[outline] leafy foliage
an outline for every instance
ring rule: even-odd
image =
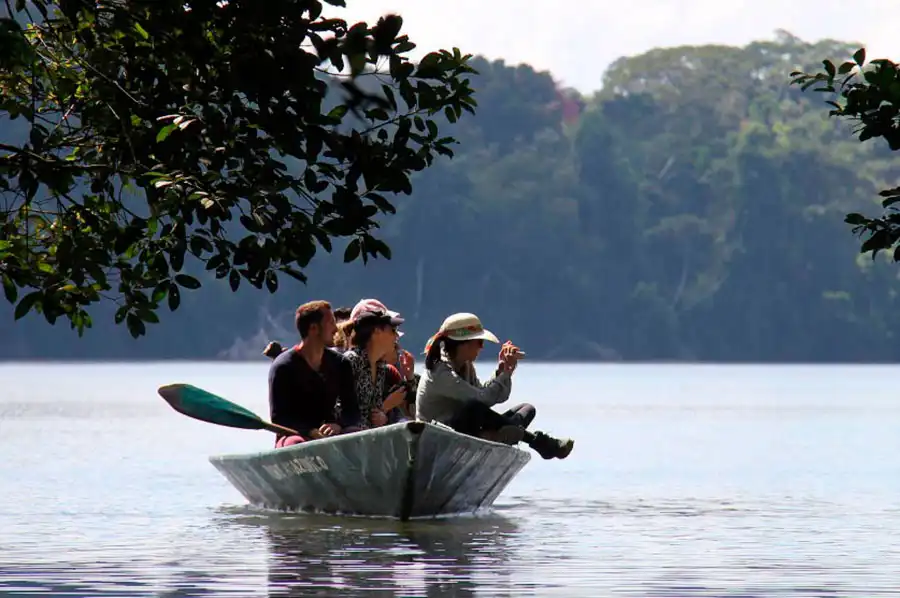
[[[459,50],[432,52],[415,65],[405,55],[416,46],[401,31],[402,19],[392,14],[371,25],[326,17],[320,0],[163,0],[99,3],[87,0],[19,2],[0,23],[0,112],[28,125],[22,142],[3,138],[0,153],[0,281],[18,319],[35,309],[52,324],[62,316],[80,333],[93,323],[87,308],[105,298],[116,301],[115,323],[125,322],[133,337],[146,333],[145,323],[157,323],[159,307],[179,308],[184,290],[199,289],[202,278],[185,263],[194,260],[238,290],[242,280],[275,293],[281,272],[300,280],[319,246],[330,252],[334,238],[350,238],[344,261],[391,255],[386,243],[374,235],[378,215],[395,213],[390,196],[412,193],[411,175],[430,166],[438,155],[453,156],[454,138],[440,134],[438,122],[453,122],[476,106],[467,74],[475,73]],[[326,5],[343,6],[343,0],[325,0]]]
[[[826,102],[834,108],[828,114],[856,123],[855,131],[860,142],[883,137],[891,151],[900,150],[900,64],[886,59],[873,60],[865,67],[866,48],[859,48],[851,58],[837,66],[830,60],[822,60],[822,70],[812,74],[801,71],[791,73],[793,83],[806,90],[814,86],[813,91],[832,94],[835,98]],[[861,253],[871,252],[873,260],[879,252],[893,249],[893,261],[900,261],[900,214],[896,205],[900,202],[900,186],[880,191],[882,207],[887,211],[882,217],[870,218],[855,212],[847,215],[845,221],[853,226],[853,232],[866,239],[861,246]]]
[[[603,89],[572,101],[548,73],[476,57],[469,63],[482,74],[470,77],[478,98],[478,112],[454,125],[457,155],[411,176],[414,194],[395,198],[396,214],[379,219],[381,237],[390,246],[393,258],[343,263],[343,254],[353,237],[334,240],[334,253],[321,255],[308,265],[309,286],[286,279],[277,294],[259,293],[249,285],[224,294],[214,283],[215,271],[194,273],[204,287],[183,296],[183,308],[166,316],[165,328],[136,342],[112,320],[114,305],[97,304],[94,331],[80,340],[63,327],[50,327],[33,315],[20,322],[0,317],[0,358],[188,359],[226,357],[257,360],[268,339],[290,344],[296,336],[292,315],[298,303],[320,297],[342,306],[373,295],[405,315],[403,345],[416,354],[449,312],[474,311],[495,332],[527,349],[530,360],[669,360],[744,362],[887,362],[900,360],[900,272],[882,252],[875,261],[857,253],[857,239],[847,233],[843,215],[867,210],[879,190],[900,185],[898,153],[847,134],[847,124],[821,110],[820,94],[805,93],[787,81],[790,71],[815,69],[823,57],[851,56],[858,45],[828,39],[811,43],[785,33],[741,47],[691,46],[660,49],[618,60],[605,72]],[[560,102],[547,101],[555,86]]]

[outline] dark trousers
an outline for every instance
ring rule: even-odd
[[[466,402],[462,407],[446,424],[460,433],[477,436],[484,431],[494,431],[509,425],[515,425],[527,429],[537,413],[535,407],[527,403],[517,405],[503,413],[498,413],[482,402],[474,400]]]

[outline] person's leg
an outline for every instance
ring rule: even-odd
[[[445,422],[449,426],[458,432],[469,435],[509,444],[514,444],[522,439],[524,431],[516,422],[505,417],[480,401],[472,400],[466,402],[451,419]]]
[[[544,459],[558,458],[562,459],[567,457],[573,449],[574,441],[570,439],[557,439],[543,432],[537,431],[532,433],[526,431],[522,439]],[[526,429],[532,422],[537,414],[534,406],[526,403],[515,406],[503,414],[508,419]]]
[[[563,459],[567,457],[572,451],[574,444],[573,439],[558,439],[540,431],[534,432],[526,432],[525,442],[543,458],[548,459],[556,458]]]
[[[453,418],[445,423],[458,432],[465,434],[511,445],[524,441],[544,459],[566,458],[573,449],[574,441],[570,439],[557,439],[543,432],[529,432],[519,425],[517,418],[511,418],[497,412],[483,403],[474,400],[466,403]],[[533,406],[531,412],[531,420],[534,416]],[[529,410],[525,410],[526,416]]]
[[[494,416],[501,417],[498,413],[494,412],[485,404],[475,400],[471,400],[464,403],[449,420],[444,423],[458,432],[473,436],[478,436],[481,431],[485,429],[495,429],[503,425],[506,421],[499,422],[488,412],[492,412]]]
[[[523,428],[527,429],[534,419],[536,415],[536,409],[532,404],[524,403],[515,406],[506,411],[502,415],[507,418],[514,421]]]

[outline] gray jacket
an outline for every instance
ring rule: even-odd
[[[473,364],[469,366],[462,376],[453,370],[452,366],[445,358],[436,364],[433,370],[424,369],[418,385],[416,399],[416,419],[428,422],[434,420],[446,424],[458,411],[465,402],[471,400],[480,401],[490,406],[504,402],[509,398],[512,386],[511,373],[503,372],[483,384],[478,380]]]

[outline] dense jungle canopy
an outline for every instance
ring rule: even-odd
[[[306,270],[308,284],[285,280],[275,295],[244,286],[233,294],[227,283],[200,269],[203,288],[183,295],[181,310],[165,312],[139,341],[113,322],[114,305],[94,308],[94,328],[80,338],[66,326],[52,327],[37,313],[13,322],[11,306],[0,320],[0,358],[187,359],[257,357],[267,338],[293,343],[292,312],[296,304],[320,297],[342,306],[373,295],[407,316],[405,344],[416,353],[447,313],[473,310],[503,339],[511,338],[536,359],[583,360],[608,359],[790,362],[895,361],[900,357],[897,265],[862,253],[843,216],[878,206],[878,190],[898,185],[900,162],[883,144],[859,144],[847,124],[828,117],[822,96],[790,86],[790,71],[814,68],[824,58],[845,61],[861,44],[830,40],[808,43],[780,31],[774,39],[741,47],[711,46],[664,48],[619,60],[597,75],[599,92],[587,96],[559,86],[550,73],[477,58],[470,64],[481,73],[471,79],[479,109],[447,130],[460,141],[454,159],[442,159],[413,178],[413,194],[396,198],[397,213],[378,218],[393,258],[345,265],[339,242],[331,255],[320,252]]]

